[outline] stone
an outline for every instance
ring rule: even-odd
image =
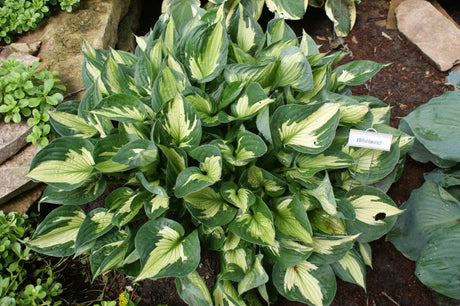
[[[121,50],[134,53],[136,45],[135,37],[134,33],[139,29],[142,8],[143,4],[143,0],[131,0],[131,4],[128,13],[120,22],[118,30],[118,41],[116,47],[117,50]]]
[[[32,130],[31,126],[28,126],[25,120],[24,120],[17,124],[6,123],[0,120],[0,165],[15,154],[27,144],[26,139]]]
[[[34,156],[38,150],[38,145],[29,145],[20,152],[6,162],[0,165],[0,176],[2,179],[2,183],[0,186],[0,205],[7,202],[13,198],[36,186],[37,184],[25,176],[29,171],[30,164]]]
[[[29,43],[13,43],[8,46],[9,49],[13,52],[21,53],[26,54],[32,55],[37,52],[38,52],[41,42],[39,41],[35,41],[37,42]]]
[[[446,71],[452,68],[455,63],[460,59],[460,31],[456,25],[446,18],[432,5],[428,2],[419,0],[404,0],[396,9],[396,16],[398,29],[430,59],[440,71]]]
[[[0,205],[0,210],[3,210],[6,214],[12,211],[16,212],[27,213],[31,208],[40,198],[43,192],[46,187],[44,184],[39,184],[39,185],[17,196],[5,203]]]

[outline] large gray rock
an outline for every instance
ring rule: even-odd
[[[460,30],[456,25],[445,17],[432,5],[428,2],[423,0],[405,0],[396,9],[396,16],[398,29],[430,59],[432,60],[439,70],[446,71],[452,68],[456,62],[460,61]]]
[[[18,152],[22,148],[26,145],[26,137],[31,133],[32,128],[27,125],[26,121],[22,121],[17,124],[4,123],[3,121],[0,121],[0,165],[9,158]]]

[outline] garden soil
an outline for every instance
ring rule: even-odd
[[[407,115],[417,107],[453,88],[445,85],[447,74],[439,71],[423,56],[421,52],[397,31],[386,29],[386,21],[390,4],[390,0],[363,0],[357,7],[357,20],[354,29],[337,50],[349,51],[349,56],[345,57],[341,64],[354,60],[370,60],[382,63],[391,63],[364,85],[352,88],[353,95],[369,95],[377,97],[392,107],[391,116],[391,125],[397,128],[400,118]],[[373,267],[367,269],[366,291],[357,286],[338,280],[336,297],[331,305],[417,305],[421,306],[434,305],[442,298],[422,284],[414,274],[415,264],[396,250],[393,246],[383,238],[371,243]],[[96,279],[91,286],[80,276],[82,271],[89,272],[79,259],[67,262],[67,269],[62,272],[64,286],[67,290],[68,301],[83,302],[97,298],[103,292],[105,300],[116,300],[122,291],[130,291],[131,300],[140,299],[139,305],[185,305],[178,295],[173,279],[165,279],[154,281],[146,280],[134,285],[120,273],[111,271],[106,274],[109,283],[104,284],[101,278]],[[321,47],[322,52],[331,50],[330,42],[334,40],[331,22],[326,18],[323,10],[309,8],[303,21],[289,22],[298,34],[303,27]],[[433,165],[417,163],[408,157],[401,179],[390,189],[389,194],[398,206],[409,198],[411,191],[421,186],[424,182],[423,173],[433,169]],[[202,250],[202,259],[197,271],[211,289],[220,270],[218,253]],[[452,17],[459,23],[460,7],[456,0],[441,2]],[[276,305],[302,305],[280,298]],[[142,11],[147,12],[158,9],[158,4],[151,4],[157,8],[148,7]],[[152,16],[142,16],[143,20],[154,20]],[[454,305],[452,301],[445,300],[446,305]]]

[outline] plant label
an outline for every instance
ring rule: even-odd
[[[392,140],[392,134],[387,134],[375,132],[350,129],[349,137],[347,145],[349,146],[365,148],[386,151],[390,151]]]

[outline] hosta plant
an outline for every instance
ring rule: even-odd
[[[278,292],[288,299],[316,305],[329,305],[336,293],[336,276],[365,288],[365,264],[372,264],[369,243],[388,232],[400,211],[385,192],[398,175],[404,154],[412,138],[388,126],[389,107],[374,97],[351,97],[349,86],[363,83],[377,73],[384,65],[368,61],[359,61],[332,68],[345,54],[322,54],[306,32],[299,40],[283,19],[271,20],[266,33],[241,5],[233,15],[226,15],[223,7],[208,11],[185,5],[173,8],[178,15],[167,13],[161,16],[150,34],[139,38],[135,54],[112,50],[95,50],[85,42],[82,75],[87,91],[81,101],[66,101],[50,114],[52,125],[61,136],[39,151],[32,162],[28,177],[49,184],[40,202],[59,204],[40,224],[28,245],[33,249],[56,257],[89,253],[93,278],[113,268],[136,280],[175,277],[178,293],[187,303],[198,305],[250,304],[259,298],[272,303]],[[391,151],[360,150],[346,145],[350,127],[361,129],[373,127],[379,131],[394,134]],[[221,259],[221,268],[215,287],[209,292],[197,271],[201,247],[217,251]],[[101,196],[109,184],[114,184],[113,190],[105,199],[105,205],[86,213],[78,206]]]

